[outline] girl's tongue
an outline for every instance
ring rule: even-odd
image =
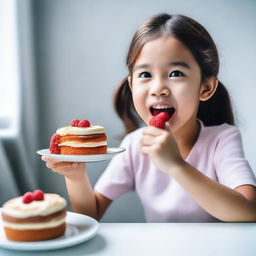
[[[168,107],[170,108],[163,109],[151,108],[150,110],[152,115],[155,116],[159,115],[161,113],[166,113],[169,117],[169,118],[174,114],[175,110],[175,108],[173,107]]]
[[[153,116],[156,116],[160,113],[162,112],[158,109],[154,109],[153,112]]]

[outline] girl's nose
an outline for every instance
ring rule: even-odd
[[[155,81],[155,83],[151,89],[151,95],[156,96],[168,96],[170,93],[170,91],[168,87],[165,83],[165,81],[161,80],[157,80],[159,81]]]

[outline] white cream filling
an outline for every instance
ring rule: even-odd
[[[105,129],[104,127],[97,125],[92,125],[94,126],[86,127],[76,127],[68,126],[57,129],[56,133],[62,136],[67,135],[85,135],[100,134],[104,134],[106,130]]]
[[[61,219],[50,221],[52,222],[38,223],[12,223],[4,221],[3,224],[6,228],[7,227],[14,229],[21,230],[40,229],[53,228],[58,226],[64,223],[65,222],[65,218],[61,218]]]
[[[18,218],[25,218],[35,216],[45,216],[63,209],[66,207],[66,200],[60,196],[56,194],[54,194],[44,193],[45,199],[41,201],[32,201],[32,202],[28,204],[24,204],[22,201],[22,197],[20,197],[14,198],[8,201],[3,205],[2,212],[10,216],[12,216]]]
[[[78,143],[70,141],[68,142],[64,142],[59,144],[59,146],[63,146],[78,147],[96,147],[103,146],[107,145],[107,142],[106,141],[98,142],[92,142],[82,143]]]

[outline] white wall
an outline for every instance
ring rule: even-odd
[[[220,79],[229,90],[234,101],[238,126],[241,130],[244,142],[245,152],[252,166],[256,171],[256,160],[254,156],[256,139],[254,128],[256,124],[255,106],[256,84],[255,86],[256,32],[255,25],[256,1],[228,0],[206,1],[196,0],[186,1],[174,0],[142,1],[98,0],[93,1],[85,0],[45,0],[43,1],[32,1],[33,7],[37,72],[37,82],[39,93],[41,148],[46,148],[50,137],[56,128],[65,125],[73,118],[85,118],[96,124],[101,124],[106,127],[110,146],[118,146],[119,142],[115,136],[122,134],[123,128],[122,124],[114,112],[112,105],[112,97],[115,86],[127,73],[125,66],[125,58],[131,38],[137,27],[148,17],[161,12],[184,14],[194,18],[205,26],[214,38],[218,48],[221,62]],[[137,198],[134,194],[128,194],[113,204],[104,218],[103,221],[144,221],[143,211]],[[63,178],[50,172],[41,164],[41,186],[48,190],[53,190],[65,195],[65,190]],[[103,162],[89,165],[89,172],[93,185],[106,166],[107,162]]]

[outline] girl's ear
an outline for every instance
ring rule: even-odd
[[[204,101],[206,101],[212,97],[212,96],[215,92],[218,86],[218,82],[217,78],[212,76],[204,81],[201,85],[200,91],[199,100]]]
[[[127,79],[128,79],[128,83],[131,90],[131,76],[129,75]]]

